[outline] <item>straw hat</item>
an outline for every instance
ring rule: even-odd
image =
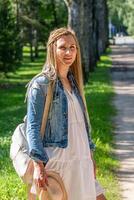
[[[42,193],[42,197],[44,197],[41,199],[50,200],[67,200],[67,195],[65,187],[63,182],[59,174],[53,171],[47,171],[48,182],[49,186],[47,187],[47,191],[44,191],[43,189]]]

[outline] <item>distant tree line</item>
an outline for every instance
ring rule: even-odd
[[[55,28],[68,25],[74,29],[79,40],[81,48],[83,69],[84,75],[84,79],[87,80],[90,71],[92,71],[95,69],[96,63],[100,56],[105,50],[108,44],[108,9],[106,0],[51,0],[0,0],[0,71],[5,73],[5,74],[9,71],[15,71],[17,67],[20,63],[23,58],[23,48],[27,43],[30,48],[30,55],[31,61],[34,61],[38,56],[39,49],[40,45],[45,45],[47,39],[50,31]]]
[[[38,57],[39,47],[41,45],[45,46],[46,41],[48,37],[50,31],[55,27],[65,26],[67,23],[67,9],[64,1],[56,0],[17,0],[0,0],[0,72],[4,72],[6,76],[8,71],[15,71],[23,58],[23,47],[28,44],[30,48],[30,57],[32,62]]]

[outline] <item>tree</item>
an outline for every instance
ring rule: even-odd
[[[133,6],[134,0],[108,0],[109,16],[110,19],[112,23],[116,28],[116,32],[126,32],[127,27],[129,27],[128,30],[131,26],[131,25],[129,26],[133,20],[130,16],[133,12],[134,14],[134,8]]]
[[[94,19],[95,17],[94,21],[95,25],[96,25],[94,30],[96,34],[96,43],[97,55],[98,59],[105,50],[108,44],[108,9],[106,0],[95,0],[94,3]]]
[[[94,61],[95,55],[94,57],[93,36],[93,30],[92,11],[92,0],[82,0],[84,1],[78,0],[65,0],[65,2],[68,8],[68,26],[72,27],[76,33],[77,36],[79,40],[81,49],[82,57],[82,63],[84,75],[84,79],[86,80],[88,79],[89,71],[92,71],[95,64],[95,59]]]
[[[16,54],[17,50],[18,37],[16,27],[16,22],[14,14],[14,12],[12,4],[10,0],[0,0],[0,71],[5,73],[6,76],[8,71],[13,71],[16,69],[18,60],[17,53]]]
[[[85,81],[88,79],[90,71],[94,71],[97,59],[99,59],[99,57],[105,49],[107,45],[108,41],[108,22],[107,17],[108,19],[107,11],[107,7],[106,0],[82,0],[84,1],[78,0],[64,0],[67,6],[68,10],[68,26],[72,27],[76,33],[77,36],[79,40],[82,54],[82,61],[84,76]]]
[[[19,21],[23,35],[23,43],[25,44],[29,43],[30,47],[30,53],[31,61],[34,61],[35,58],[38,57],[38,48],[39,44],[43,43],[43,45],[44,45],[46,41],[51,30],[55,27],[59,27],[64,25],[67,21],[67,11],[64,3],[59,0],[52,0],[48,1],[40,0],[34,1],[36,0],[24,0],[26,1],[17,0],[19,9]],[[16,5],[16,0],[15,3]]]
[[[14,0],[16,4],[14,5],[16,5],[15,8],[15,14],[16,22],[16,26],[17,38],[18,36],[16,43],[16,47],[17,49],[16,54],[16,58],[19,58],[17,59],[22,60],[23,56],[23,47],[22,34],[21,27],[20,16],[19,12],[20,12],[19,4],[19,0]]]

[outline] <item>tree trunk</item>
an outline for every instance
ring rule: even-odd
[[[96,19],[96,3],[97,2],[93,1],[93,11],[92,9],[93,13],[93,18],[92,16],[93,23],[93,35],[94,49],[95,59],[96,61],[99,60],[98,45],[98,23]]]
[[[54,26],[58,27],[56,26],[58,26],[57,15],[56,11],[55,0],[51,0],[51,3],[53,10],[54,24],[53,22]]]
[[[17,61],[18,59],[19,61],[22,60],[23,56],[23,48],[22,39],[21,35],[22,37],[21,32],[21,27],[20,22],[21,24],[20,19],[20,5],[18,0],[16,0],[16,29],[18,36],[19,39],[18,40],[16,43],[16,48],[17,50],[15,56]]]
[[[108,11],[107,4],[106,0],[95,0],[95,10],[96,26],[96,35],[97,43],[98,55],[100,56],[105,50],[105,49],[108,44]]]
[[[84,1],[78,0],[65,0],[66,3],[68,8],[68,26],[72,27],[76,33],[77,36],[80,44],[82,57],[82,63],[84,76],[85,82],[88,78],[90,70],[91,71],[93,71],[95,64],[94,46],[93,39],[93,32],[92,13],[92,0],[82,0]]]
[[[39,57],[38,42],[38,30],[34,30],[33,33],[33,39],[34,53],[34,57],[37,58]]]
[[[33,45],[33,32],[32,27],[29,27],[29,36],[30,50],[30,54],[31,62],[35,61],[34,60],[34,56]]]
[[[38,43],[38,41],[35,46],[35,58],[38,58],[39,56]]]
[[[82,61],[84,76],[85,82],[88,78],[89,74],[90,71],[94,71],[95,66],[97,61],[102,53],[103,53],[105,49],[108,44],[108,13],[107,4],[106,0],[64,0],[67,6],[68,10],[68,26],[72,27],[76,33],[77,36],[80,44],[82,56]]]

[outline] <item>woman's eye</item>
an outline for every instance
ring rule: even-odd
[[[63,47],[60,47],[61,50],[65,50],[67,48]]]
[[[71,46],[70,49],[72,49],[72,50],[76,48],[73,46]]]
[[[75,46],[71,46],[67,48],[67,47],[62,46],[58,48],[61,49],[59,50],[66,51],[68,49],[72,51],[73,51],[77,48]]]
[[[70,48],[73,52],[76,48],[76,46],[71,46]]]

